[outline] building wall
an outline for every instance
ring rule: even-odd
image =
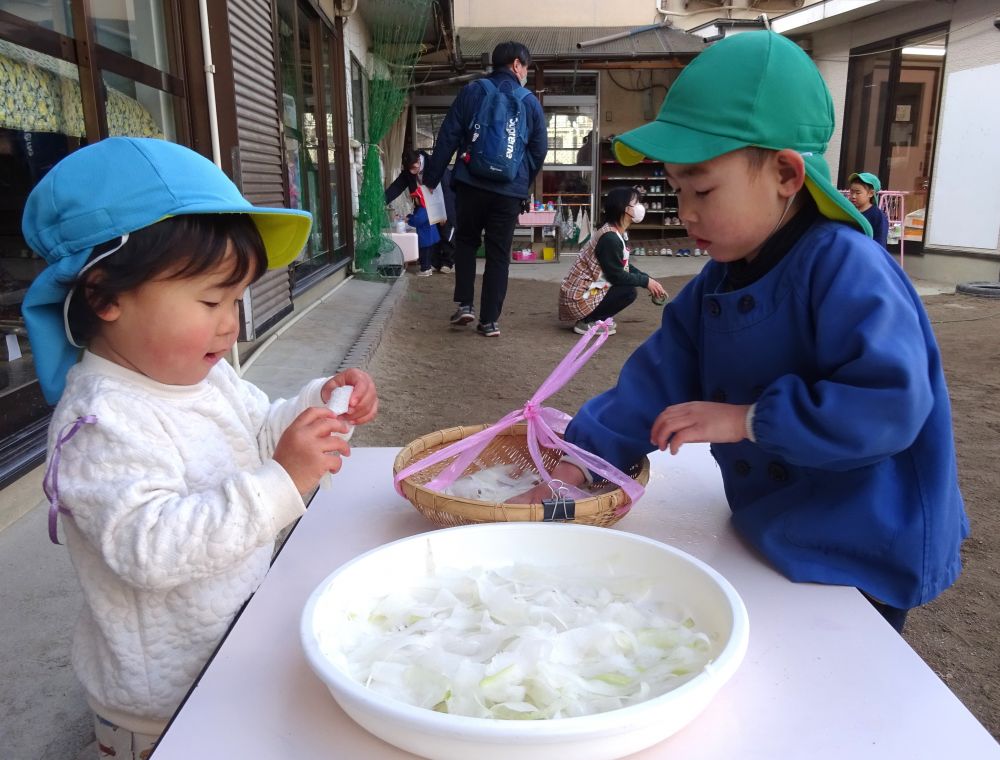
[[[952,73],[996,65],[1000,60],[1000,32],[992,26],[997,9],[991,8],[989,0],[957,0],[954,4],[921,2],[895,7],[884,13],[807,35],[790,35],[812,47],[810,53],[830,89],[835,108],[836,128],[826,155],[834,177],[838,175],[850,50],[896,36],[906,34],[944,23],[950,24],[945,72],[945,83],[940,114],[931,194],[927,212],[928,233],[924,256],[906,259],[906,268],[913,276],[954,283],[977,279],[996,280],[1000,254],[1000,240],[990,247],[973,249],[953,244],[961,227],[949,221],[947,228],[941,226],[943,217],[934,225],[935,204],[940,205],[942,192],[955,192],[947,183],[947,172],[941,162],[948,154],[945,143],[950,139],[943,127],[959,105],[949,100],[948,77]],[[996,138],[983,141],[988,147],[982,161],[1000,166],[1000,119],[981,125],[983,130],[992,130]],[[957,251],[975,253],[976,257],[962,258],[949,255]],[[994,202],[994,214],[1000,216]]]
[[[351,173],[352,214],[356,217],[359,209],[359,196],[363,173],[363,147],[358,137],[359,131],[355,128],[352,104],[354,96],[351,74],[351,56],[353,55],[365,70],[366,75],[370,77],[372,72],[371,39],[370,30],[359,12],[344,19],[344,39],[345,57],[344,64],[345,70],[348,131],[352,136],[350,153]]]
[[[598,122],[601,138],[606,139],[611,135],[618,135],[655,119],[665,97],[667,86],[680,74],[680,69],[658,70],[628,70],[618,69],[611,71],[606,70],[601,72]]]
[[[935,153],[934,180],[929,209],[939,209],[937,216],[928,216],[928,247],[972,252],[997,256],[992,263],[993,275],[987,279],[995,280],[1000,258],[1000,106],[1000,31],[992,23],[1000,14],[991,0],[958,0],[953,8],[945,69],[939,134]]]
[[[658,20],[655,0],[618,0],[611,2],[604,0],[549,0],[543,3],[519,3],[514,6],[504,3],[487,2],[483,0],[454,0],[454,22],[456,27],[557,26],[563,27],[584,26],[624,26],[650,24]]]

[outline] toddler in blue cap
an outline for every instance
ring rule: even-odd
[[[646,157],[664,162],[666,177],[678,195],[680,218],[712,259],[665,309],[660,328],[626,360],[616,387],[586,402],[566,430],[567,439],[625,471],[653,449],[677,451],[685,443],[708,442],[718,464],[736,529],[789,580],[856,586],[898,631],[909,609],[932,599],[953,583],[961,571],[960,546],[969,529],[957,480],[950,406],[939,350],[921,300],[898,265],[870,237],[870,224],[831,183],[823,155],[834,128],[832,99],[815,65],[797,44],[767,30],[728,37],[701,52],[671,86],[657,120],[620,136],[613,145],[620,162],[634,163]],[[556,466],[553,477],[576,486],[590,475],[568,460]],[[533,501],[548,488],[518,497]]]
[[[376,416],[377,396],[371,377],[356,368],[307,384],[295,398],[270,402],[258,388],[240,378],[225,360],[238,337],[241,294],[270,267],[285,266],[301,252],[312,223],[307,212],[253,207],[217,166],[188,148],[154,139],[109,138],[68,155],[44,177],[28,197],[23,219],[24,238],[49,264],[25,296],[23,310],[39,379],[47,399],[56,406],[50,428],[45,491],[51,502],[50,534],[55,542],[57,515],[62,513],[66,544],[84,591],[84,607],[73,639],[72,662],[93,709],[98,743],[120,758],[145,757],[241,607],[266,574],[277,533],[304,513],[303,497],[326,473],[337,473],[350,446],[337,435]],[[337,386],[353,385],[348,412],[338,418],[324,406]]]

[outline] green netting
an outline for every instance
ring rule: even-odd
[[[363,176],[356,229],[355,256],[355,271],[374,273],[379,253],[391,249],[392,245],[382,234],[389,221],[384,199],[378,144],[400,116],[413,75],[413,67],[421,52],[421,44],[428,18],[432,0],[396,0],[392,5],[391,17],[387,14],[371,21],[370,26],[374,67],[369,89],[369,119],[368,138],[364,153]],[[391,158],[388,166],[395,166]]]

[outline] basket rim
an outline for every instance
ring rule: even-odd
[[[482,510],[484,514],[481,519],[492,520],[485,513],[492,515],[498,510],[502,513],[510,512],[521,520],[536,521],[541,519],[535,516],[545,509],[540,501],[527,504],[510,504],[452,496],[429,489],[413,480],[412,474],[398,483],[407,498],[418,510],[425,514],[425,508],[415,502],[415,498],[418,494],[436,502],[435,510],[453,514],[450,510],[441,508],[452,504],[467,511]],[[394,460],[393,469],[394,478],[400,471],[414,462],[416,455],[450,444],[491,427],[492,422],[472,425],[458,426],[432,431],[412,441],[401,449]],[[597,509],[599,500],[615,500],[616,495],[624,496],[624,503],[628,503],[621,486],[612,490],[576,501],[576,513],[581,516],[598,514],[604,510]],[[639,470],[633,479],[645,487],[650,473],[649,457],[645,455],[639,464]],[[528,423],[518,422],[497,433],[497,437],[526,435]]]

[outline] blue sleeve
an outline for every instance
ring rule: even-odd
[[[700,276],[690,283],[665,307],[661,326],[631,355],[622,368],[616,386],[584,403],[567,428],[565,439],[595,454],[624,471],[654,449],[650,440],[652,424],[666,406],[700,398],[700,378],[697,345],[700,314],[701,282]]]
[[[530,161],[529,166],[528,186],[531,187],[544,162],[548,148],[546,119],[541,104],[533,94],[528,98],[532,111],[532,130],[529,138],[527,150]]]
[[[880,210],[879,219],[879,225],[877,229],[873,229],[873,237],[883,248],[887,248],[888,224],[888,220],[886,214]]]
[[[887,253],[872,242],[843,234],[819,255],[812,257],[810,270],[798,276],[806,280],[794,297],[804,300],[815,342],[814,377],[786,373],[771,383],[757,401],[753,423],[757,444],[794,464],[843,472],[872,464],[910,447],[933,409],[934,399],[929,367],[934,340],[918,297]]]
[[[423,179],[425,185],[433,190],[439,184],[456,151],[465,147],[466,133],[473,107],[478,103],[473,92],[482,89],[474,82],[462,88],[449,109],[439,129],[433,152],[424,170]]]

